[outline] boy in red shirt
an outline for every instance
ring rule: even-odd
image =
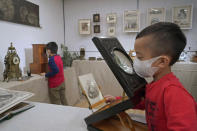
[[[155,24],[148,27],[143,30],[137,35],[134,47],[136,52],[136,58],[133,65],[135,70],[138,75],[144,78],[149,77],[153,77],[153,81],[146,86],[145,101],[146,118],[149,130],[152,131],[197,131],[197,105],[193,97],[189,94],[176,77],[171,71],[171,66],[178,60],[181,53],[186,45],[186,38],[180,28],[176,24],[165,22],[162,22]],[[111,100],[113,98],[107,97]]]
[[[49,96],[50,100],[52,104],[58,104],[67,105],[67,104],[65,96],[65,87],[64,76],[63,63],[61,57],[58,55],[57,54],[58,47],[56,43],[54,42],[49,42],[46,46],[46,52],[49,58],[48,67],[49,68],[49,72],[45,74],[45,77],[48,78]]]

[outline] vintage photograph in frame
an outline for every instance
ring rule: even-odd
[[[134,10],[130,11],[126,11],[124,12],[123,23],[123,31],[126,32],[139,32],[140,24],[139,26],[140,21],[139,12],[138,10]]]
[[[165,12],[165,8],[149,8],[147,12],[147,24],[148,26],[159,22],[164,22],[165,21],[165,17],[166,13]]]
[[[191,5],[184,5],[186,6],[181,6],[173,7],[172,12],[172,22],[173,22],[179,25],[181,29],[192,29],[192,24],[193,10],[193,6]]]
[[[108,27],[108,33],[107,31],[108,36],[115,36],[116,30],[114,26],[110,27]]]
[[[92,34],[91,33],[91,20],[89,19],[80,19],[79,22],[79,34],[86,35]]]
[[[100,22],[100,14],[93,14],[93,22]]]
[[[88,74],[82,75],[78,77],[79,79],[80,86],[82,90],[83,94],[85,94],[91,107],[91,108],[95,108],[97,109],[102,107],[106,105],[105,100],[99,88],[99,87],[96,82],[93,75],[90,73]]]
[[[115,24],[117,21],[117,14],[115,13],[110,13],[109,15],[108,13],[106,19],[108,24]]]
[[[94,33],[100,33],[100,25],[94,25]]]
[[[37,27],[40,27],[39,5],[37,5],[33,3],[26,0],[0,0],[0,20],[16,23],[21,24]]]

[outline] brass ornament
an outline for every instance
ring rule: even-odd
[[[20,59],[16,51],[15,46],[14,48],[12,42],[10,47],[8,47],[8,49],[7,53],[4,59],[5,69],[3,73],[4,81],[8,81],[7,82],[11,79],[18,79],[22,77],[22,74],[19,66],[20,62]]]

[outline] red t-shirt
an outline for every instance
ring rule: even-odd
[[[147,84],[146,89],[145,106],[146,110],[146,116],[148,127],[150,131],[197,131],[197,105],[194,99],[186,90],[179,81],[173,74],[174,73],[169,73],[157,81],[149,84]]]

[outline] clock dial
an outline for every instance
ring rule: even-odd
[[[126,72],[130,74],[132,74],[134,72],[133,69],[131,61],[121,52],[117,50],[114,50],[113,52],[115,56],[114,57],[116,64],[118,64],[118,66]]]
[[[13,63],[15,64],[19,64],[19,62],[20,62],[18,57],[15,56],[13,59]]]

